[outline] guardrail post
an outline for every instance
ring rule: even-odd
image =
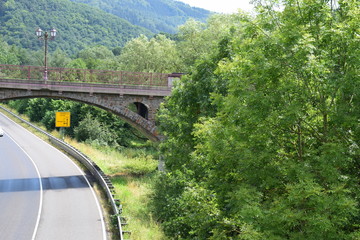
[[[27,78],[30,82],[31,76],[31,68],[32,67],[28,66],[28,70],[27,73],[28,71]]]
[[[121,71],[119,75],[120,79],[119,77],[119,85],[122,85],[122,78],[123,72]]]

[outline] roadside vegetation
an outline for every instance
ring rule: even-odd
[[[150,239],[158,240],[166,238],[160,225],[153,216],[153,214],[149,205],[150,197],[153,193],[154,182],[157,177],[157,170],[158,164],[157,157],[158,155],[155,149],[149,149],[145,147],[129,148],[125,148],[120,151],[110,147],[104,148],[84,143],[80,143],[73,139],[65,138],[65,141],[81,151],[92,159],[110,178],[115,188],[116,193],[115,198],[120,200],[123,207],[123,211],[122,216],[126,218],[128,223],[123,230],[131,232],[131,235],[126,234],[125,239],[143,240]]]

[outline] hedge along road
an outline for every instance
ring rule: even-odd
[[[106,231],[101,208],[98,199],[82,171],[64,154],[31,133],[2,114],[0,114],[0,125],[6,133],[0,139],[0,240],[50,240],[82,240],[95,240],[106,239]]]

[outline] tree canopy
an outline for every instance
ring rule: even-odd
[[[359,223],[359,137],[360,55],[359,26],[360,6],[357,0],[327,1],[284,0],[278,6],[275,1],[255,1],[258,13],[253,17],[241,13],[228,17],[232,22],[210,53],[202,59],[197,59],[191,74],[178,83],[160,113],[159,118],[164,133],[167,137],[162,147],[167,170],[160,178],[154,198],[155,211],[169,236],[181,239],[354,239],[360,238]]]

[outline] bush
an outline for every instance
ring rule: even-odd
[[[106,127],[102,126],[98,119],[92,117],[92,116],[89,112],[83,120],[79,122],[79,126],[74,129],[74,132],[76,140],[82,142],[86,142],[93,145],[114,145],[115,141],[115,137]]]

